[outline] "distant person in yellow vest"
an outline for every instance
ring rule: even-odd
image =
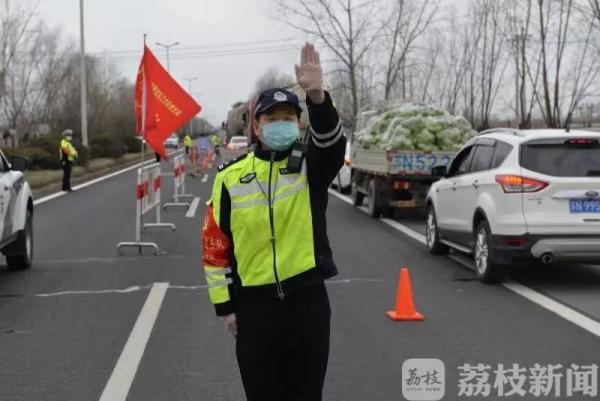
[[[70,182],[71,176],[72,166],[74,162],[78,157],[78,153],[76,149],[72,144],[73,132],[72,130],[68,129],[62,132],[63,138],[60,143],[60,149],[59,149],[61,160],[61,164],[63,171],[63,178],[62,191],[73,192]]]
[[[183,142],[185,149],[186,154],[189,155],[190,150],[192,146],[192,139],[190,135],[188,134],[187,133],[184,137]]]
[[[219,136],[216,134],[212,134],[210,138],[212,144],[214,148],[214,151],[216,155],[220,155],[220,145],[221,141]]]

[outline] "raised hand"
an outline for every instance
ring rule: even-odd
[[[302,49],[301,52],[300,64],[296,64],[295,67],[296,76],[298,84],[302,87],[310,98],[312,102],[318,104],[323,102],[325,98],[323,87],[323,74],[319,54],[315,49],[314,45],[307,42]]]

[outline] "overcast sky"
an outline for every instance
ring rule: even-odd
[[[155,45],[157,41],[167,44],[179,41],[180,45],[171,49],[171,74],[187,89],[186,77],[199,77],[193,83],[192,93],[204,108],[201,115],[216,125],[224,119],[231,104],[248,97],[257,78],[272,66],[293,75],[293,65],[299,56],[299,50],[304,38],[299,33],[272,19],[272,0],[84,0],[86,51],[103,56],[115,63],[121,73],[133,82],[141,56],[143,36],[147,32],[149,45],[166,67],[165,50]],[[38,14],[51,26],[59,26],[74,39],[79,40],[79,0],[38,0]]]

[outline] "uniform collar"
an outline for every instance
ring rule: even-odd
[[[285,151],[275,151],[267,150],[263,149],[261,142],[258,140],[255,145],[254,150],[255,155],[258,159],[266,161],[270,161],[272,153],[275,153],[274,161],[279,161],[283,160],[288,157],[291,153],[291,148]]]

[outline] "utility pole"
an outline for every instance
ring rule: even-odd
[[[191,77],[193,78],[184,78],[184,80],[188,82],[189,86],[189,93],[191,97],[192,95],[192,82],[199,78],[195,77]],[[194,118],[193,116],[190,120],[189,130],[190,134],[191,137],[193,133],[193,122]]]
[[[85,49],[84,26],[84,0],[80,0],[80,75],[81,83],[80,81],[81,99],[81,125],[82,145],[87,148],[88,146],[88,134],[87,130],[88,126],[87,117],[87,79],[86,66]]]
[[[163,47],[167,50],[166,51],[167,71],[170,71],[170,48],[176,46],[180,44],[180,42],[176,42],[169,44],[166,45],[159,42],[156,42],[156,45],[159,46]]]

